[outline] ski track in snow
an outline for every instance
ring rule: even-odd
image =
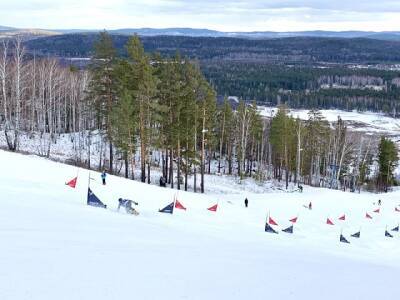
[[[86,206],[88,171],[81,169],[76,190],[63,184],[77,174],[76,168],[33,156],[28,156],[0,151],[0,299],[8,300],[93,299],[356,299],[397,299],[398,276],[400,269],[400,233],[395,233],[392,239],[384,237],[385,226],[390,229],[398,224],[400,215],[393,210],[399,203],[400,191],[382,195],[363,193],[359,194],[305,187],[303,194],[272,192],[264,194],[245,192],[234,194],[209,193],[205,195],[179,192],[178,198],[188,211],[175,210],[174,215],[162,214],[157,211],[171,202],[176,191],[136,182],[108,175],[106,187],[100,184],[100,174],[91,171],[93,192],[108,206],[107,210]],[[293,236],[282,232],[276,235],[263,232],[268,211],[282,230],[290,225],[289,219],[299,215]],[[119,197],[129,198],[139,202],[140,215],[136,217],[116,212]],[[382,199],[382,212],[378,214],[372,212],[378,199]],[[219,206],[216,214],[205,209],[218,202]],[[361,227],[361,238],[357,240],[349,237]],[[340,231],[352,244],[339,243]],[[312,212],[302,207],[310,201],[314,204]],[[336,224],[332,226],[324,224],[328,216]],[[249,200],[249,208],[244,208],[243,201],[246,196]],[[365,218],[366,211],[373,215],[372,221]],[[345,212],[347,221],[337,220]],[[219,176],[211,183],[217,186]]]

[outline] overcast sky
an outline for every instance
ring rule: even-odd
[[[150,27],[155,28],[178,27],[208,28],[224,31],[289,31],[312,30],[360,30],[383,31],[400,31],[400,0],[302,0],[204,0],[200,1],[166,0],[0,0],[0,25],[28,28],[67,29],[73,28],[92,29],[108,29]]]

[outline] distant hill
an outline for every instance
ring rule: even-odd
[[[142,36],[141,38],[147,52],[159,52],[165,55],[173,55],[178,51],[183,55],[194,59],[205,60],[215,59],[229,61],[255,61],[271,63],[313,63],[317,62],[340,63],[385,63],[400,62],[400,41],[379,41],[366,38],[341,38],[295,37],[268,39],[257,39],[214,37],[159,36]],[[87,57],[91,55],[94,41],[99,37],[96,33],[82,33],[78,34],[67,34],[43,37],[31,40],[25,43],[28,49],[33,50],[38,54],[48,55],[48,54],[66,57]],[[125,35],[112,35],[114,44],[124,56],[124,46],[129,37]]]
[[[228,34],[221,32],[212,30],[204,29],[179,28],[157,29],[148,28],[134,29],[130,29],[128,28],[126,29],[110,30],[110,33],[117,34],[125,34],[130,35],[137,34],[143,36],[158,36],[162,35],[175,36],[182,36],[203,37],[219,37],[228,36]]]
[[[3,26],[0,25],[0,31],[4,31],[15,30],[17,29],[11,27]]]
[[[30,28],[25,29],[21,29],[8,27],[0,26],[0,39],[3,38],[9,38],[17,35],[22,36],[24,40],[32,39],[40,37],[44,37],[49,36],[61,34],[59,32],[47,30]]]
[[[266,39],[292,37],[319,37],[342,38],[369,38],[383,40],[400,40],[400,32],[392,31],[383,32],[361,31],[309,31],[287,32],[260,31],[248,32],[225,32],[207,29],[183,28],[167,28],[163,29],[151,28],[120,28],[122,29],[109,30],[110,33],[115,34],[130,35],[137,34],[143,36],[159,36],[163,35],[174,36],[203,37],[231,37],[253,39]],[[77,29],[66,29],[42,30],[45,32],[55,32],[63,34],[80,33],[93,33],[103,30],[101,29]],[[0,31],[5,30],[10,31],[19,29],[4,26],[0,26]]]
[[[400,32],[395,32],[391,33],[375,33],[364,37],[368,38],[381,40],[385,40],[400,41]]]

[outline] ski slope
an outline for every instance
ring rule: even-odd
[[[398,299],[398,275],[400,271],[400,233],[393,232],[394,238],[384,237],[385,226],[390,229],[399,223],[400,213],[393,210],[399,202],[400,191],[384,195],[347,193],[323,189],[305,188],[303,193],[272,192],[267,194],[198,194],[179,192],[178,200],[187,207],[186,211],[176,209],[173,215],[159,213],[158,209],[172,202],[175,191],[108,175],[106,187],[101,185],[99,173],[91,172],[91,189],[108,206],[107,210],[86,205],[88,171],[80,169],[76,190],[63,184],[78,173],[76,168],[36,157],[0,151],[0,299],[9,300],[23,299],[48,300],[59,299],[284,299]],[[298,216],[293,236],[282,232],[277,235],[263,232],[267,212],[280,226],[275,228],[280,230],[290,225],[289,219]],[[116,211],[119,196],[139,201],[140,215],[136,217]],[[374,213],[375,202],[382,198],[381,213]],[[340,231],[352,244],[339,243]],[[205,209],[218,202],[218,211],[214,213]],[[361,228],[361,239],[349,238]],[[302,207],[310,201],[314,204],[311,211]],[[244,208],[243,201],[246,196],[249,200],[249,208]],[[374,217],[371,221],[364,217],[367,211]],[[325,225],[328,216],[336,225]],[[346,214],[346,221],[337,220],[342,214]]]

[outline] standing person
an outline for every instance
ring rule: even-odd
[[[102,173],[101,172],[102,184],[105,185],[106,185],[106,172],[104,169]]]
[[[245,198],[244,202],[246,209],[248,206],[248,200],[249,199]]]
[[[378,205],[381,206],[381,200],[379,198],[378,202]]]
[[[309,205],[308,209],[309,207],[309,210],[312,210],[312,202],[310,202]]]

